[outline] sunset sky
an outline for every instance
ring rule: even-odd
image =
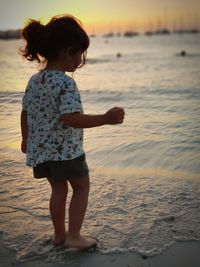
[[[11,29],[15,29],[23,27],[26,20],[29,18],[39,19],[45,23],[54,15],[66,13],[74,15],[82,21],[86,29],[91,33],[100,33],[112,31],[115,32],[127,30],[135,30],[139,31],[150,30],[154,30],[159,27],[169,27],[170,29],[179,28],[190,28],[195,27],[200,28],[200,0],[101,0],[99,1],[93,0],[15,0],[0,0],[0,30]]]

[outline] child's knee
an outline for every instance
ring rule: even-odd
[[[73,190],[76,191],[89,191],[90,185],[90,181],[88,176],[85,176],[85,177],[74,179],[70,179],[69,181],[71,185]]]

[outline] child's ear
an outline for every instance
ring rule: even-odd
[[[70,55],[70,48],[64,48],[61,52],[61,56],[65,58],[68,58]]]

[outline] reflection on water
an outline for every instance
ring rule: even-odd
[[[92,39],[91,46],[88,52],[88,62],[84,68],[78,71],[74,75],[81,91],[84,108],[86,113],[101,113],[113,106],[123,106],[126,112],[124,124],[119,126],[107,126],[96,129],[85,130],[85,147],[88,159],[93,167],[144,168],[159,170],[199,173],[200,131],[200,84],[199,71],[200,65],[198,57],[186,57],[180,58],[176,56],[180,49],[187,51],[187,55],[199,55],[200,35],[186,35],[182,37],[168,36],[150,38],[142,37],[134,39],[114,38],[105,44],[102,38]],[[8,148],[15,151],[20,148],[20,132],[19,119],[21,107],[21,99],[28,79],[37,69],[37,65],[25,62],[18,54],[18,48],[23,44],[19,41],[0,41],[2,73],[0,81],[0,91],[1,149],[5,152]],[[121,52],[121,58],[116,57],[117,52]]]

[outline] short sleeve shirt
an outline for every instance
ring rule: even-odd
[[[28,83],[23,99],[22,108],[27,111],[28,132],[27,149],[27,166],[36,166],[40,163],[51,160],[55,161],[66,160],[71,160],[84,154],[83,145],[83,129],[71,127],[63,123],[63,122],[60,118],[62,114],[79,112],[83,114],[83,110],[79,91],[74,80],[63,72],[51,70],[43,70],[31,77]]]

